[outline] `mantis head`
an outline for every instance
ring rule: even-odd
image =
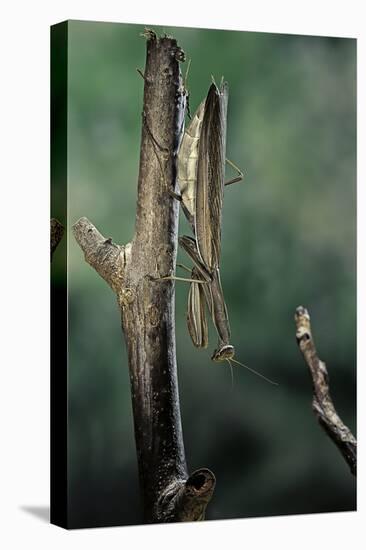
[[[216,349],[211,359],[214,361],[219,362],[229,360],[234,358],[235,354],[235,350],[233,346],[229,344],[225,344]]]

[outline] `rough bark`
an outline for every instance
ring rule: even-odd
[[[52,261],[54,251],[55,251],[63,236],[64,232],[64,228],[62,224],[56,219],[55,218],[51,218],[50,223],[50,233],[51,255],[51,259]]]
[[[145,522],[190,521],[203,519],[207,504],[211,497],[215,486],[214,474],[205,468],[196,471],[188,478],[182,434],[176,364],[174,305],[174,282],[154,280],[175,272],[178,229],[178,202],[168,193],[175,189],[176,169],[176,156],[182,132],[186,97],[179,66],[185,55],[174,39],[166,36],[159,38],[151,31],[146,31],[147,53],[144,76],[144,102],[142,116],[142,130],[135,234],[132,242],[124,246],[113,243],[111,239],[105,239],[87,218],[81,218],[73,227],[75,238],[84,252],[86,261],[105,279],[115,293],[121,310],[122,325],[128,352],[135,435]]]
[[[330,395],[328,373],[325,363],[319,359],[315,346],[311,330],[310,316],[307,310],[300,305],[296,310],[295,317],[297,342],[311,374],[313,386],[313,410],[321,426],[336,445],[349,466],[353,475],[356,475],[357,463],[357,442],[350,430],[341,420],[336,411]]]

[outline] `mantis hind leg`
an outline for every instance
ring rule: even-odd
[[[179,263],[175,264],[178,266],[176,267],[179,267],[190,273],[192,272],[192,268],[189,268],[183,264]]]
[[[161,281],[165,281],[172,280],[185,282],[194,283],[205,284],[208,282],[207,281],[196,279],[189,278],[185,278],[173,276],[163,276],[165,277],[160,277],[154,278],[156,277],[149,277],[153,280],[158,282]]]

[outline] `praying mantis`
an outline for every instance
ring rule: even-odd
[[[239,169],[225,157],[226,143],[226,128],[228,93],[228,84],[222,80],[219,88],[213,80],[205,100],[200,104],[183,136],[178,153],[177,164],[177,178],[179,183],[180,195],[173,193],[174,197],[180,201],[185,215],[192,228],[194,238],[185,236],[179,238],[179,243],[191,259],[194,265],[189,279],[167,277],[163,279],[178,279],[190,282],[188,301],[187,325],[193,344],[197,347],[205,349],[208,345],[208,328],[205,310],[205,303],[211,316],[218,335],[218,345],[211,358],[215,362],[228,361],[232,372],[232,363],[243,366],[272,384],[276,383],[234,359],[235,350],[230,341],[230,328],[228,314],[220,278],[221,231],[224,186],[243,180],[243,175]],[[224,183],[226,161],[239,172],[237,177]]]

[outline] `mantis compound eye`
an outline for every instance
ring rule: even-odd
[[[215,350],[213,355],[211,359],[214,361],[219,362],[229,360],[234,358],[235,354],[235,350],[233,346],[229,344],[222,346]]]

